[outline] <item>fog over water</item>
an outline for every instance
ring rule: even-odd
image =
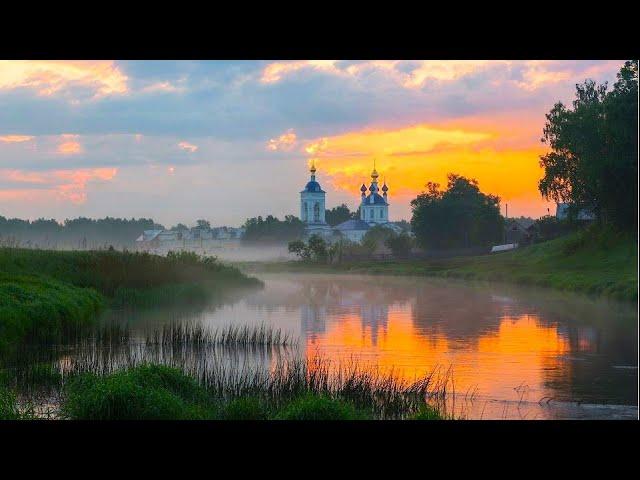
[[[267,325],[281,329],[299,339],[298,347],[286,354],[310,359],[319,356],[337,363],[355,360],[376,369],[395,372],[408,381],[439,368],[440,374],[451,376],[451,406],[458,414],[471,418],[637,418],[637,314],[633,305],[593,300],[577,295],[537,289],[475,284],[407,277],[301,274],[258,274],[265,283],[265,289],[248,293],[203,312],[147,312],[127,317],[126,323],[135,330],[147,332],[172,322],[195,322],[213,330],[230,325]],[[278,354],[243,359],[265,368],[273,367]]]

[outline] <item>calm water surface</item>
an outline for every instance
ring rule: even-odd
[[[205,312],[179,315],[162,312],[145,312],[126,319],[132,329],[147,332],[166,322],[180,321],[199,322],[212,328],[230,325],[272,325],[300,338],[296,354],[308,357],[319,355],[337,362],[355,358],[384,370],[393,368],[398,375],[411,379],[439,368],[443,375],[448,371],[451,377],[451,409],[468,418],[638,418],[638,372],[637,313],[635,305],[593,300],[575,295],[542,290],[480,285],[409,277],[326,275],[287,273],[258,275],[265,283],[265,288]],[[261,358],[262,362],[275,362],[273,358]]]

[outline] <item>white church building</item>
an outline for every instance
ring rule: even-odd
[[[378,179],[379,175],[375,168],[375,161],[371,177],[371,183],[368,189],[364,183],[360,188],[360,218],[348,220],[334,227],[327,224],[325,220],[325,199],[326,193],[317,181],[315,163],[310,168],[311,177],[304,190],[300,192],[301,220],[306,223],[305,232],[307,236],[318,234],[328,239],[333,238],[343,238],[355,242],[360,242],[369,229],[379,225],[394,230],[397,234],[402,231],[401,227],[389,221],[389,210],[388,193],[389,189],[385,182],[380,189],[378,185]]]

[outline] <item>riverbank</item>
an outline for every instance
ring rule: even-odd
[[[266,326],[230,326],[212,331],[198,325],[166,325],[142,338],[134,336],[127,326],[107,324],[83,331],[74,341],[68,341],[64,348],[22,350],[22,360],[0,370],[0,420],[62,419],[83,420],[323,420],[406,419],[426,420],[452,418],[444,406],[449,378],[436,370],[408,381],[391,371],[386,373],[352,360],[342,363],[318,356],[310,358],[291,357],[292,349],[297,349],[297,341],[286,332]],[[248,354],[278,357],[277,363],[248,370],[232,360]],[[59,362],[61,351],[75,352]]]
[[[0,350],[16,342],[33,337],[37,339],[52,337],[91,322],[98,312],[105,307],[142,307],[184,302],[194,303],[205,302],[212,294],[233,288],[258,286],[261,282],[242,273],[234,267],[222,264],[211,258],[183,252],[163,257],[144,253],[109,250],[101,251],[62,251],[0,248]]]
[[[473,280],[507,282],[515,284],[553,288],[559,290],[602,296],[623,301],[637,301],[637,241],[627,236],[593,231],[585,231],[547,242],[525,247],[514,251],[482,256],[419,260],[369,261],[346,262],[331,265],[300,261],[278,262],[249,262],[235,264],[245,272],[281,272],[290,271],[332,273],[345,273],[427,276]]]
[[[444,407],[447,383],[436,379],[433,373],[408,383],[390,373],[386,374],[355,364],[337,365],[321,358],[284,360],[277,363],[273,369],[232,371],[222,364],[211,364],[208,371],[195,371],[183,358],[178,369],[165,364],[134,360],[119,368],[88,362],[73,363],[63,376],[56,364],[32,366],[18,374],[16,370],[0,371],[0,420],[5,419],[139,420],[337,420],[396,419],[434,420],[454,418]],[[158,345],[166,347],[177,342],[186,349],[197,339],[197,349],[204,349],[215,358],[216,348],[232,349],[237,352],[267,352],[285,348],[281,337],[279,344],[261,343],[250,330],[227,341],[227,331],[213,337],[199,338],[185,337],[195,332],[185,330]],[[274,331],[268,330],[264,339],[277,341]],[[25,380],[30,384],[28,390],[22,384]]]

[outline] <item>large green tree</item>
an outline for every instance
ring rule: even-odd
[[[546,199],[572,204],[572,214],[583,208],[592,209],[599,221],[626,230],[635,230],[637,223],[637,187],[638,165],[637,145],[638,139],[638,60],[626,62],[618,74],[613,90],[609,91],[607,84],[598,85],[592,79],[576,86],[576,96],[571,109],[558,102],[547,115],[542,141],[550,146],[551,151],[541,157],[540,163],[546,172],[539,183],[539,190]]]
[[[476,181],[456,174],[448,174],[447,190],[441,190],[439,184],[430,182],[426,185],[426,190],[411,201],[412,215],[411,226],[417,242],[421,247],[437,249],[458,248],[490,245],[502,240],[504,219],[500,214],[499,197],[481,192]]]
[[[340,224],[351,219],[355,219],[359,218],[359,211],[351,212],[346,204],[342,204],[340,205],[329,210],[330,209],[325,210],[325,221],[331,226],[335,226]]]

